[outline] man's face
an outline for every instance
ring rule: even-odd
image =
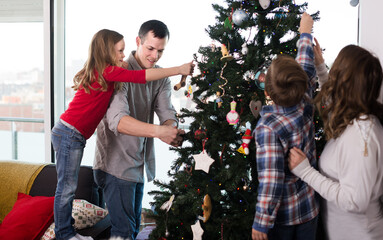
[[[139,37],[136,38],[137,50],[135,56],[136,59],[141,67],[144,69],[152,68],[161,57],[167,43],[167,37],[162,39],[158,38],[155,38],[152,31],[149,31],[142,41]]]

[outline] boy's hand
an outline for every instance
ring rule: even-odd
[[[315,65],[319,65],[323,63],[324,63],[324,59],[323,57],[321,48],[319,43],[316,38],[314,38],[315,44],[313,48],[314,54],[314,61]]]
[[[288,161],[289,161],[288,165],[290,170],[294,169],[297,166],[306,159],[306,155],[298,148],[294,147],[291,149],[290,149]]]
[[[179,74],[182,75],[192,75],[194,70],[194,66],[193,61],[192,62],[184,64],[180,66],[179,67]]]
[[[313,26],[313,20],[311,16],[305,12],[306,13],[303,13],[300,23],[300,30],[299,30],[301,34],[303,33],[307,33],[311,34],[311,33]]]

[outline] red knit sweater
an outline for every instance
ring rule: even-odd
[[[103,76],[107,83],[108,87],[106,91],[102,91],[99,83],[94,81],[89,89],[91,93],[86,93],[83,88],[79,88],[69,105],[67,110],[62,114],[60,118],[76,128],[84,137],[86,139],[90,138],[96,129],[99,123],[107,111],[110,99],[114,91],[114,82],[132,82],[146,84],[146,79],[145,70],[128,70],[115,66],[108,66],[104,71]],[[97,71],[95,76],[98,77]]]

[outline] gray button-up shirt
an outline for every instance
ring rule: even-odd
[[[168,77],[157,81],[152,81],[145,84],[124,83],[121,90],[115,91],[106,114],[100,123],[97,128],[97,136],[94,169],[100,169],[118,178],[130,181],[144,183],[144,165],[146,172],[148,181],[152,181],[155,177],[155,165],[154,142],[153,138],[138,137],[119,133],[117,129],[118,124],[122,117],[127,115],[146,123],[153,123],[154,113],[156,113],[161,124],[167,120],[171,119],[177,121],[175,114],[177,114],[171,102],[171,85]],[[133,50],[128,59],[129,69],[134,70],[138,70],[142,69],[134,57],[135,52]]]

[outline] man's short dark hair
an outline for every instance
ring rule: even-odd
[[[154,37],[162,39],[167,37],[168,39],[170,38],[170,34],[168,29],[166,25],[162,22],[158,20],[150,20],[145,22],[141,25],[138,35],[143,41],[148,32],[152,31],[154,35]]]

